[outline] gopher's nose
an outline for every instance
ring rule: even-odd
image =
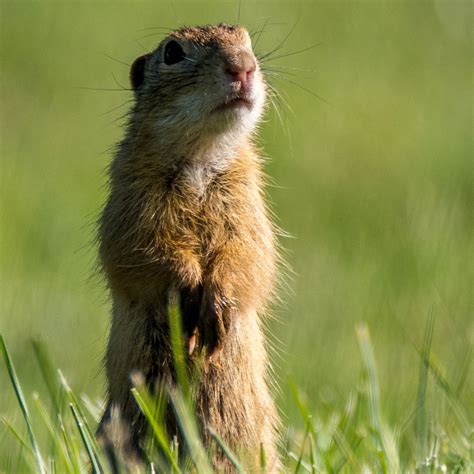
[[[256,69],[256,62],[252,54],[246,51],[242,51],[235,59],[226,63],[225,70],[226,73],[232,82],[240,82],[241,87],[247,87],[251,83],[254,73]]]

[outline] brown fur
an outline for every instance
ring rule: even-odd
[[[266,451],[268,471],[276,471],[278,464],[276,441],[277,413],[268,388],[268,363],[260,318],[273,291],[276,255],[274,236],[262,194],[263,184],[260,160],[247,132],[241,134],[237,118],[223,118],[224,124],[179,116],[178,101],[187,93],[206,90],[213,78],[212,61],[216,64],[239,60],[238,50],[248,37],[243,28],[221,25],[210,27],[182,28],[169,36],[186,42],[190,49],[208,55],[191,70],[172,75],[163,65],[156,68],[163,46],[146,56],[144,83],[136,91],[136,101],[125,138],[120,144],[110,169],[110,194],[100,221],[100,259],[113,299],[112,324],[106,358],[108,405],[99,429],[99,438],[131,466],[138,462],[145,424],[130,393],[130,373],[139,371],[151,388],[159,381],[173,378],[166,309],[170,290],[179,291],[186,339],[197,338],[198,350],[205,350],[207,361],[198,382],[196,405],[206,438],[206,427],[211,427],[234,449],[248,460],[250,470],[256,468],[261,444]],[[217,455],[215,465],[231,471],[230,466]],[[119,430],[113,428],[113,410],[120,415]]]

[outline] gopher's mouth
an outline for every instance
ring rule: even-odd
[[[232,97],[228,99],[223,103],[216,108],[216,111],[220,111],[236,109],[244,108],[251,109],[253,105],[253,101],[248,97],[243,95]]]

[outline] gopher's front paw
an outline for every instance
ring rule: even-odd
[[[205,288],[204,291],[198,324],[199,338],[199,344],[201,349],[205,348],[207,352],[207,356],[211,359],[221,349],[226,336],[229,330],[234,306],[231,299],[224,296],[216,289]]]
[[[186,287],[195,288],[201,283],[202,273],[201,265],[198,258],[190,251],[181,251],[178,255],[174,264],[175,270],[181,285],[181,286]]]

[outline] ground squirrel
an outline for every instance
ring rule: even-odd
[[[174,379],[166,309],[170,289],[178,289],[188,352],[205,353],[206,369],[201,372],[196,397],[196,410],[206,439],[206,427],[212,427],[237,453],[245,452],[248,460],[256,466],[261,446],[265,449],[268,471],[276,471],[278,464],[276,444],[277,412],[268,388],[268,364],[261,318],[273,291],[277,256],[274,232],[263,197],[263,178],[260,158],[251,140],[265,105],[266,85],[247,32],[243,27],[222,24],[215,26],[185,27],[172,32],[151,52],[136,59],[131,68],[130,76],[135,98],[126,132],[110,167],[110,193],[99,223],[100,259],[113,302],[112,323],[106,357],[108,392],[107,408],[98,430],[98,437],[110,451],[115,451],[130,465],[140,460],[140,444],[146,425],[131,394],[130,374],[138,370],[152,389],[161,380]],[[110,426],[113,413],[119,414],[122,432],[119,441]],[[231,470],[217,454],[215,464]]]

